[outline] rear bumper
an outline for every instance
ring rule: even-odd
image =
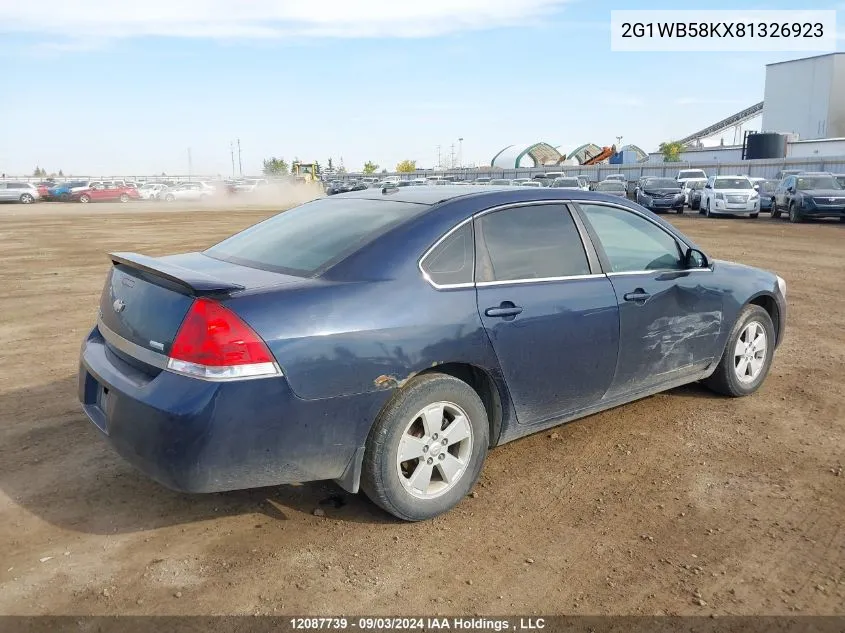
[[[119,455],[147,476],[172,489],[191,493],[224,491],[299,482],[340,478],[365,440],[368,429],[386,395],[382,392],[351,397],[310,401],[301,400],[294,395],[283,377],[232,382],[207,382],[163,370],[154,377],[131,366],[115,355],[95,327],[82,346],[77,393],[85,413]]]

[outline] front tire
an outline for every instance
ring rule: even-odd
[[[752,215],[751,213],[749,217],[752,219],[756,219],[759,217],[759,213],[753,213]]]
[[[175,196],[172,194],[167,194],[165,197],[165,201],[167,202],[171,202],[175,201]]]
[[[774,326],[770,316],[762,307],[755,305],[747,305],[742,311],[729,335],[727,344],[722,357],[715,371],[704,383],[710,389],[725,396],[738,397],[750,395],[759,389],[768,374],[771,364],[776,340]]]
[[[31,204],[35,201],[34,197],[30,194],[25,193],[20,196],[20,199],[19,199],[22,204]]]
[[[119,199],[121,203],[128,203],[130,199],[128,195],[124,193],[120,195]]]
[[[408,521],[418,521],[432,518],[450,510],[464,498],[478,479],[487,451],[489,440],[488,418],[483,404],[477,393],[466,383],[449,375],[433,373],[415,377],[396,393],[379,415],[368,437],[362,468],[361,488],[375,504],[398,518]]]
[[[789,219],[790,223],[799,223],[803,221],[803,219],[797,207],[794,203],[791,203],[789,209]]]
[[[89,198],[91,197],[86,194],[82,194],[79,198],[79,202],[82,203],[89,203],[91,199]]]
[[[778,208],[775,199],[772,200],[771,213],[771,217],[773,218],[777,218],[781,217],[781,212]]]

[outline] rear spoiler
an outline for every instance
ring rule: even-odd
[[[114,265],[121,265],[161,278],[178,285],[194,295],[231,292],[244,289],[244,286],[219,279],[201,272],[174,265],[156,258],[134,253],[121,252],[108,254]]]

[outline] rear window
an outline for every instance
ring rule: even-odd
[[[360,249],[380,235],[426,210],[429,206],[392,201],[332,198],[324,198],[304,204],[272,217],[229,238],[205,251],[209,257],[246,266],[301,276],[311,276],[319,274]]]

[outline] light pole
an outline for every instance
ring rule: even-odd
[[[623,137],[622,135],[616,137],[617,141],[617,148],[618,150],[621,149],[621,141]]]
[[[458,142],[459,140],[458,162],[458,167],[461,168],[463,167],[462,154],[462,149],[463,137],[459,137]]]

